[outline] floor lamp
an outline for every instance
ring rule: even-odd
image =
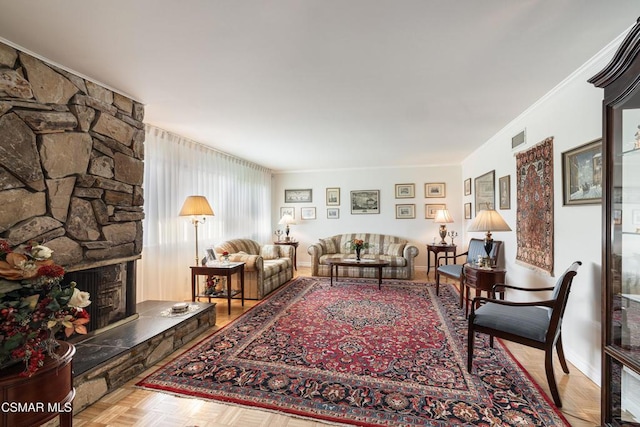
[[[214,213],[205,196],[194,195],[187,197],[179,214],[179,216],[191,216],[191,221],[194,225],[195,233],[195,267],[199,266],[198,232],[198,224],[205,221],[207,216],[214,216]]]

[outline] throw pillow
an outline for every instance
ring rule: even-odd
[[[388,255],[393,256],[403,256],[403,252],[405,247],[405,243],[390,243],[388,249]]]
[[[277,259],[279,258],[279,247],[276,245],[266,245],[262,247],[261,252],[261,256],[262,256],[264,260],[268,260]]]
[[[335,243],[332,238],[329,238],[325,239],[319,239],[322,246],[323,246],[325,255],[326,254],[333,254],[337,253],[337,249]]]

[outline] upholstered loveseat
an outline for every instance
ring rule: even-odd
[[[293,247],[282,245],[261,245],[251,239],[234,239],[221,243],[214,248],[218,258],[225,251],[229,253],[229,260],[233,262],[245,262],[244,274],[245,278],[245,298],[252,299],[261,299],[288,281],[293,277]]]
[[[409,244],[407,240],[398,237],[382,234],[355,233],[351,234],[341,234],[321,239],[315,244],[309,246],[308,253],[311,257],[311,275],[316,276],[330,276],[330,267],[327,261],[331,259],[356,259],[355,250],[350,248],[350,242],[354,239],[360,239],[368,243],[369,247],[363,250],[360,258],[365,259],[377,258],[389,262],[389,266],[383,268],[382,274],[383,278],[413,279],[415,271],[415,258],[418,254],[418,248]],[[339,274],[351,277],[377,277],[377,268],[342,267]]]

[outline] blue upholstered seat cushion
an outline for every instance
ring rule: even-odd
[[[507,306],[494,303],[487,303],[475,310],[474,325],[487,327],[525,337],[540,342],[544,343],[550,320],[550,313],[549,309],[545,307],[527,306]]]
[[[437,269],[440,274],[444,274],[448,276],[455,277],[461,277],[463,265],[451,264],[449,265],[443,265],[439,267]]]

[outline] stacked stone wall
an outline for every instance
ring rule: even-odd
[[[144,130],[143,124],[144,110],[143,105],[97,84],[49,64],[0,42],[0,236],[14,246],[32,240],[43,242],[54,250],[54,260],[64,266],[89,266],[109,260],[138,256],[142,250]]]

